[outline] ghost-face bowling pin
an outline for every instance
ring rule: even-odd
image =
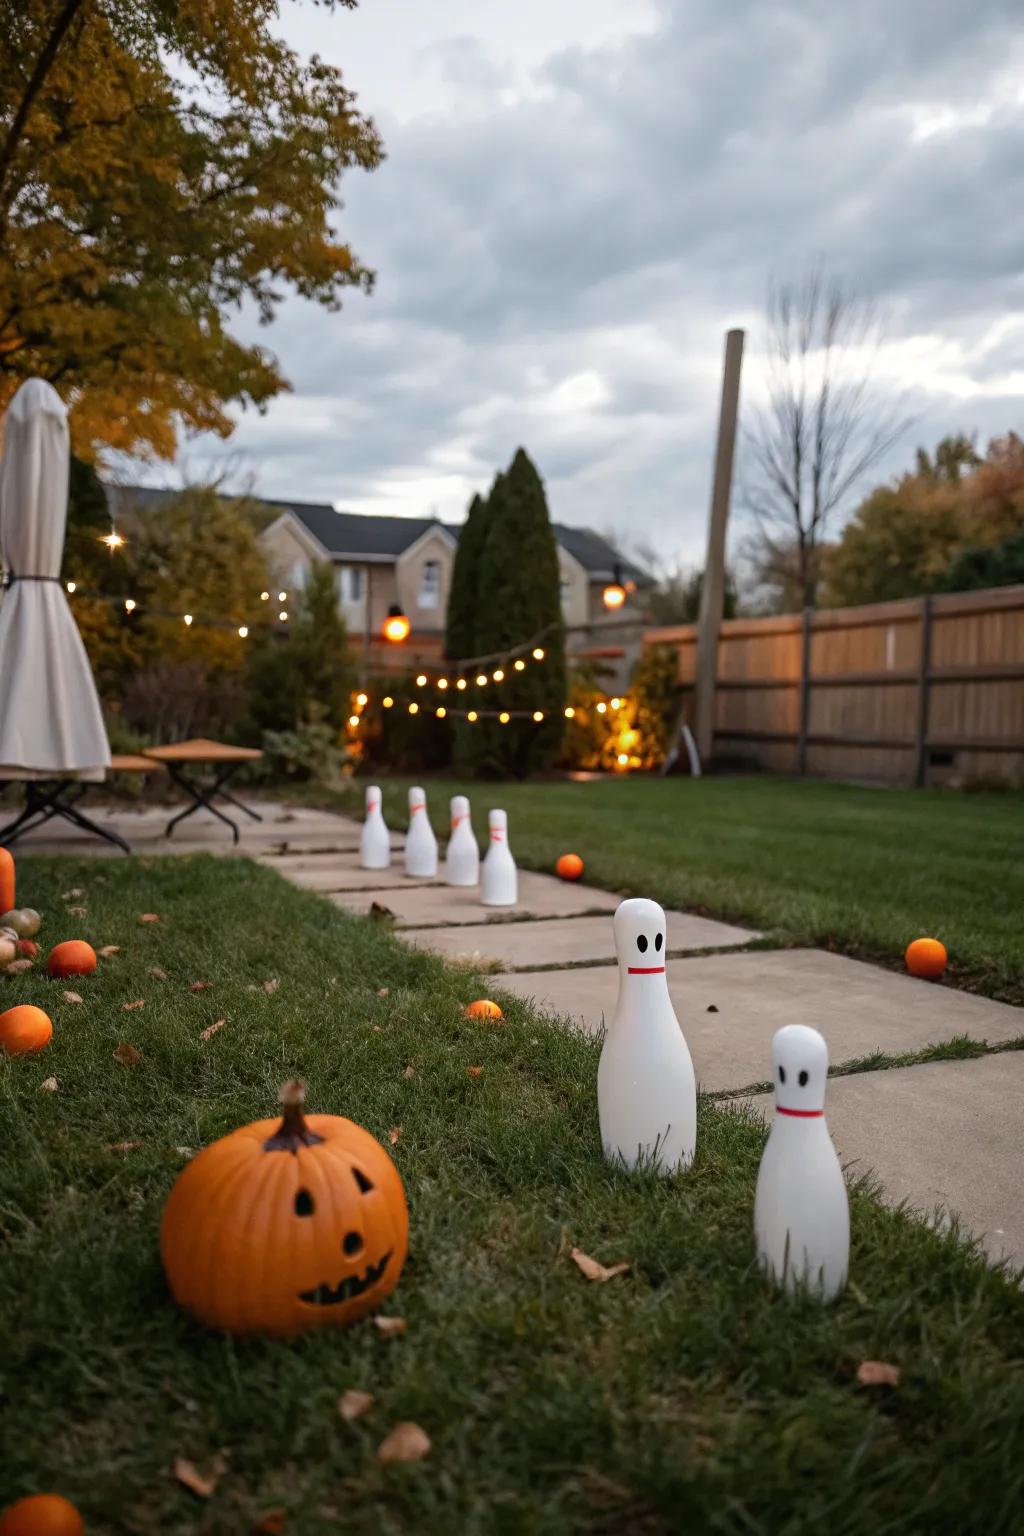
[[[365,869],[385,869],[389,867],[391,855],[389,835],[382,813],[382,797],[380,786],[369,785],[365,794],[365,817],[360,840],[360,866]]]
[[[470,802],[466,796],[456,795],[450,800],[451,822],[451,831],[446,853],[445,866],[445,880],[450,886],[465,887],[477,886],[479,878],[479,851],[472,828],[470,814]]]
[[[425,789],[414,785],[409,791],[409,810],[410,818],[405,847],[405,868],[407,876],[419,878],[436,878],[438,867],[438,845],[427,815]]]
[[[622,901],[614,915],[613,926],[619,969],[619,989],[616,1007],[604,1041],[598,1072],[598,1104],[601,1135],[606,1158],[634,1169],[639,1161],[656,1167],[659,1173],[669,1174],[688,1166],[694,1157],[696,1137],[696,1083],[691,1057],[669,995],[665,971],[666,922],[663,908],[646,898]]]
[[[826,1041],[815,1029],[792,1024],[779,1030],[772,1039],[776,1113],[759,1171],[755,1201],[755,1231],[759,1260],[769,1275],[789,1291],[805,1287],[824,1302],[834,1299],[846,1283],[849,1251],[849,1204],[842,1170],[823,1116],[828,1060]]]
[[[491,906],[513,906],[517,903],[518,888],[517,869],[508,843],[507,815],[504,810],[494,809],[489,812],[489,845],[482,867],[482,903]]]

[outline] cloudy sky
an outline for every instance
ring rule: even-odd
[[[918,421],[882,467],[887,475],[911,460],[914,446],[960,428],[986,436],[1024,425],[1024,36],[1014,0],[594,0],[363,0],[357,13],[285,4],[281,24],[293,46],[339,63],[384,136],[388,158],[377,173],[348,177],[340,229],[379,276],[373,297],[352,296],[335,316],[292,299],[270,330],[240,326],[276,351],[294,387],[263,416],[247,413],[227,446],[199,438],[183,446],[179,468],[193,475],[220,465],[265,495],[332,501],[349,509],[461,518],[469,496],[524,443],[544,476],[554,517],[650,542],[668,558],[702,558],[723,333],[732,324],[750,328],[742,398],[749,408],[759,395],[759,318],[768,277],[795,274],[815,258],[888,311],[888,340],[875,365],[880,398],[908,401]]]

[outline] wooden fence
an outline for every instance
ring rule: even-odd
[[[719,644],[715,705],[715,758],[746,759],[778,772],[918,785],[988,780],[1024,784],[1024,586],[776,617],[724,621]],[[644,644],[669,643],[678,648],[680,681],[691,709],[696,669],[696,625],[647,630]]]

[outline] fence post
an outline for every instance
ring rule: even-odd
[[[915,786],[921,788],[927,785],[928,727],[931,661],[932,607],[932,596],[926,595],[921,598],[920,611],[920,641],[916,733],[916,755]]]
[[[812,625],[814,610],[808,606],[803,611],[800,685],[799,704],[799,725],[797,763],[798,774],[803,777],[806,772],[807,749],[810,697]]]

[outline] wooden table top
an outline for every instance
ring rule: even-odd
[[[230,745],[203,738],[198,738],[166,746],[146,749],[145,756],[158,762],[190,764],[210,764],[255,761],[263,756],[260,750]]]
[[[159,770],[161,764],[149,757],[136,754],[115,754],[111,756],[110,772],[152,773]]]

